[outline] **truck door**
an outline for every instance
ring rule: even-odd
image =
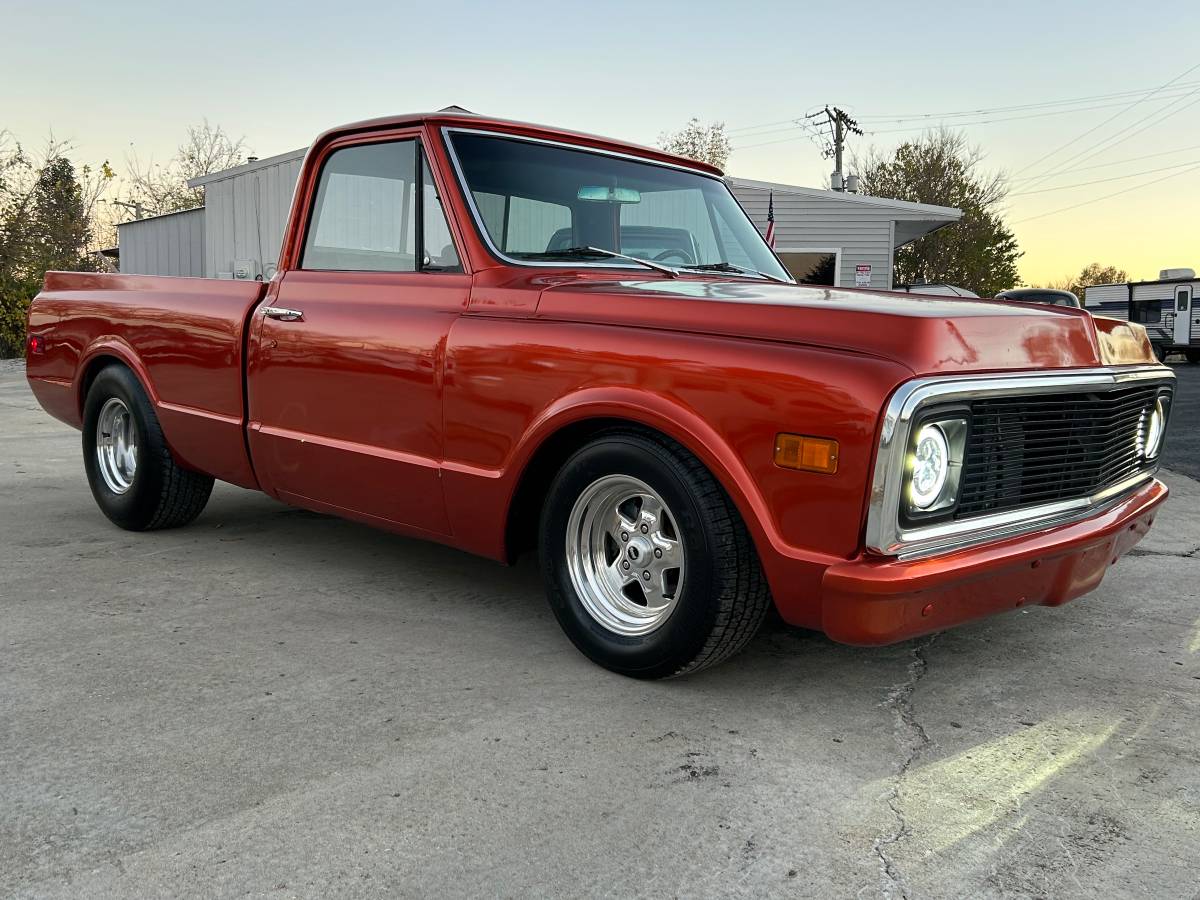
[[[257,315],[258,334],[248,370],[249,443],[257,475],[267,492],[296,505],[402,525],[441,535],[450,532],[439,478],[442,455],[442,371],[447,332],[468,303],[470,279],[462,271],[434,181],[415,132],[393,132],[387,138],[356,136],[331,145],[322,161],[296,264],[285,272]]]
[[[1193,297],[1192,285],[1177,286],[1175,297],[1175,313],[1173,339],[1175,344],[1184,345],[1190,343],[1190,336],[1192,315],[1191,313]]]

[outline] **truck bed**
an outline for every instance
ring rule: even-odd
[[[28,357],[28,378],[37,397],[54,416],[80,428],[84,398],[91,380],[106,362],[116,358],[133,368],[149,392],[169,446],[183,464],[243,486],[257,487],[246,451],[243,429],[244,416],[243,375],[247,320],[266,289],[260,282],[113,274],[49,272],[44,290],[30,315],[30,336],[44,336],[45,352]]]

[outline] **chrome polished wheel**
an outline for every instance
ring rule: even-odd
[[[95,445],[98,468],[106,487],[116,494],[124,494],[131,488],[136,473],[138,457],[137,428],[130,411],[123,400],[112,396],[104,404],[99,413],[96,424]]]
[[[647,634],[663,624],[675,608],[683,586],[686,569],[685,552],[674,517],[660,496],[644,482],[629,476],[611,475],[596,480],[581,493],[570,512],[566,537],[566,561],[572,584],[585,609],[601,626],[619,635],[636,636]]]

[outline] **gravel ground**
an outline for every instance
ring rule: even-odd
[[[697,677],[645,684],[608,674],[576,653],[549,615],[531,562],[508,569],[449,550],[283,507],[257,494],[219,485],[206,512],[188,529],[144,535],[119,532],[96,511],[83,477],[77,434],[39,411],[17,366],[1,365],[0,387],[0,897],[236,896],[525,896],[1196,897],[1200,846],[1200,603],[1200,485],[1180,473],[1166,476],[1175,492],[1148,539],[1089,597],[1059,609],[1032,608],[892,648],[857,650],[773,622],[737,659]],[[1188,446],[1197,420],[1176,410],[1172,451]]]

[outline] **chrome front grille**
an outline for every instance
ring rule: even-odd
[[[1129,479],[1147,466],[1142,453],[1146,422],[1161,388],[1160,384],[1143,382],[1104,391],[1047,393],[1025,396],[977,397],[970,402],[970,428],[966,449],[956,519],[1090,496]]]

